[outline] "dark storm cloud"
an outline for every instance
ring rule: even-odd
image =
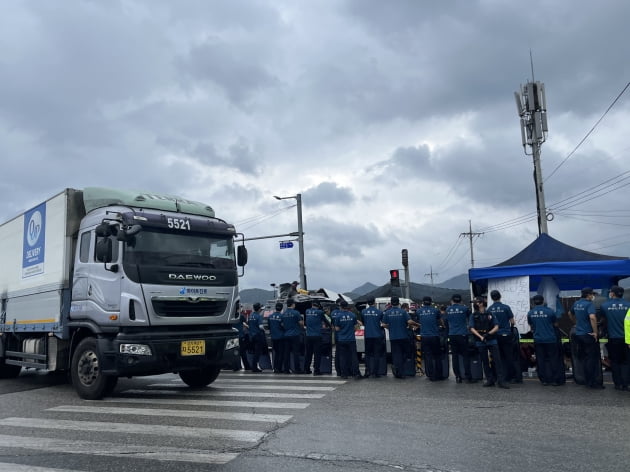
[[[114,131],[104,118],[100,107],[108,102],[126,100],[156,85],[156,78],[163,77],[167,67],[163,53],[167,42],[154,22],[121,15],[120,3],[102,4],[98,2],[84,2],[67,9],[51,4],[22,4],[30,17],[28,21],[17,15],[17,21],[24,21],[20,49],[3,47],[3,60],[5,67],[0,67],[0,81],[4,84],[0,89],[0,116],[10,117],[12,123],[50,146],[61,147],[67,143],[103,145],[114,138]]]
[[[245,138],[239,138],[227,148],[227,152],[223,154],[218,152],[212,144],[203,143],[196,146],[192,152],[194,156],[199,158],[205,164],[211,166],[224,166],[234,168],[244,174],[253,175],[260,175],[261,170],[261,156],[253,150]]]
[[[325,217],[310,218],[304,225],[304,230],[308,235],[309,241],[313,241],[321,253],[328,257],[349,257],[354,258],[363,257],[363,248],[371,248],[377,246],[385,241],[385,237],[375,225],[371,223],[362,224],[357,222],[344,221],[343,214],[339,214],[340,221]]]
[[[217,38],[211,38],[191,49],[187,55],[179,61],[180,69],[199,81],[210,81],[218,87],[228,96],[230,100],[238,104],[244,102],[255,93],[276,85],[277,81],[263,66],[255,63],[251,44],[246,47],[225,42]]]
[[[376,0],[352,0],[347,3],[347,11],[372,33],[372,38],[394,58],[405,54],[404,62],[415,61],[415,67],[402,70],[383,87],[381,111],[396,110],[400,116],[420,117],[424,114],[446,114],[467,109],[482,108],[510,97],[519,84],[531,79],[529,51],[533,54],[536,79],[545,81],[548,90],[556,94],[548,104],[586,114],[600,111],[624,86],[630,73],[630,63],[626,62],[627,20],[630,15],[630,3],[620,0],[606,2],[604,8],[588,3],[578,5],[573,2],[535,2],[526,8],[516,3],[470,1],[448,2],[397,1],[396,8]],[[366,82],[370,83],[371,76],[366,74]],[[388,56],[381,51],[380,58]],[[593,31],[606,31],[600,35]]]
[[[340,187],[334,182],[323,182],[315,187],[312,187],[303,192],[302,196],[303,200],[308,207],[329,204],[335,204],[348,205],[355,201],[355,197],[351,189],[347,187]]]

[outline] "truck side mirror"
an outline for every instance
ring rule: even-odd
[[[245,246],[241,245],[242,246],[237,246],[237,265],[241,267],[245,266],[247,263],[248,259],[248,255],[247,250]]]
[[[103,237],[97,242],[95,256],[97,261],[107,263],[111,263],[113,258],[113,245],[112,240],[108,237]]]

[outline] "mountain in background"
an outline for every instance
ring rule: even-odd
[[[468,303],[470,300],[470,294],[468,289],[464,290],[447,288],[440,288],[442,287],[413,283],[410,284],[410,298],[414,301],[420,303],[423,297],[428,296],[432,298],[434,303],[441,304],[448,304],[454,294],[457,293],[462,296],[463,303]],[[394,295],[404,298],[405,289],[402,287],[392,287],[389,283],[382,286],[378,287],[373,291],[352,299],[356,303],[364,302],[371,296],[376,298],[381,297],[390,297]]]
[[[367,281],[366,283],[356,288],[349,292],[343,294],[347,296],[353,300],[357,298],[373,291],[378,288],[378,286]]]
[[[240,291],[240,297],[242,305],[250,305],[256,302],[259,302],[264,305],[268,300],[274,299],[274,290],[254,289],[244,289]]]
[[[468,274],[462,274],[451,278],[439,284],[437,284],[434,286],[446,289],[467,290],[469,289],[469,283]]]

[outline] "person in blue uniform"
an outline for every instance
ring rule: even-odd
[[[253,357],[251,367],[251,371],[257,373],[262,371],[259,367],[260,356],[264,354],[267,347],[264,329],[264,319],[261,311],[262,305],[259,303],[254,303],[253,307],[253,311],[248,320],[249,334],[249,340],[251,344],[253,352]]]
[[[245,314],[241,311],[236,327],[238,331],[239,339],[239,351],[243,367],[246,370],[250,370],[250,364],[247,356],[247,352],[250,346],[249,341],[247,320]]]
[[[270,336],[272,344],[273,354],[273,373],[281,373],[283,369],[284,355],[284,329],[282,325],[282,321],[281,312],[283,307],[283,303],[276,303],[275,310],[267,319],[268,328],[270,332]]]
[[[486,310],[496,318],[499,327],[496,336],[498,349],[503,367],[504,375],[504,379],[498,379],[502,382],[507,383],[512,380],[516,382],[516,368],[514,356],[514,337],[512,333],[512,327],[515,323],[514,316],[510,306],[501,302],[501,293],[497,290],[492,290],[489,297],[494,301]]]
[[[462,299],[461,294],[453,294],[450,306],[447,307],[445,317],[447,322],[450,347],[452,358],[452,368],[456,378],[456,383],[462,383],[463,379],[468,383],[472,382],[471,367],[470,358],[468,352],[468,338],[469,330],[468,325],[470,313],[470,309],[461,303]],[[462,364],[464,372],[460,372]]]
[[[479,297],[474,300],[474,311],[470,318],[469,327],[471,332],[476,338],[476,345],[479,351],[486,381],[482,386],[487,387],[494,386],[497,381],[500,388],[510,389],[509,387],[503,380],[503,368],[495,336],[499,328],[496,318],[486,310],[487,302],[482,298]],[[490,364],[489,356],[491,354],[496,373],[496,377]]]
[[[356,347],[355,328],[358,321],[356,316],[353,312],[349,310],[349,303],[343,299],[340,303],[340,310],[334,320],[334,328],[337,334],[337,352],[339,359],[341,376],[344,380],[353,375],[357,379],[361,379],[361,375],[355,375],[353,368],[352,357],[355,351],[352,347],[354,343]]]
[[[285,336],[284,347],[284,353],[283,372],[287,374],[291,373],[291,355],[293,358],[293,373],[298,374],[303,372],[300,363],[300,334],[303,327],[302,315],[295,309],[295,301],[292,299],[287,299],[287,308],[281,315],[282,324]]]
[[[384,331],[382,325],[383,313],[379,309],[375,307],[375,300],[373,296],[367,300],[368,306],[362,310],[361,315],[364,327],[365,357],[365,377],[380,377],[378,368],[385,354],[386,349]]]
[[[311,367],[311,363],[314,357],[314,363],[313,370],[315,375],[320,375],[321,354],[322,334],[322,326],[328,323],[325,317],[319,301],[313,301],[311,308],[307,309],[305,313],[306,341],[304,372],[308,374],[312,374]]]
[[[602,303],[600,308],[602,316],[606,320],[608,335],[608,342],[607,346],[609,358],[611,363],[612,377],[615,389],[626,391],[629,389],[630,377],[630,351],[625,343],[624,334],[624,321],[626,314],[630,308],[630,304],[627,300],[623,299],[624,289],[619,286],[612,286],[609,292],[609,299]]]
[[[391,296],[391,303],[392,307],[384,312],[383,317],[383,326],[389,330],[389,334],[392,356],[392,369],[395,377],[399,379],[404,379],[404,367],[405,359],[409,357],[409,340],[406,327],[411,326],[419,327],[419,324],[413,321],[408,313],[400,308],[400,302],[398,296]]]
[[[420,326],[421,345],[427,378],[431,381],[445,380],[447,372],[442,372],[442,352],[440,342],[440,325],[443,325],[439,310],[432,305],[432,298],[426,295],[422,301],[422,306],[416,312]]]
[[[557,321],[557,316],[554,310],[544,305],[544,297],[536,294],[533,298],[534,307],[528,312],[527,317],[528,323],[533,333],[534,346],[537,364],[537,371],[539,380],[544,386],[551,385],[556,386],[563,385],[559,377],[564,376],[562,352],[560,351],[556,333]]]
[[[333,328],[332,332],[333,334],[333,342],[337,347],[337,332],[334,328],[336,319],[341,313],[340,304],[342,300],[340,297],[331,308],[330,314],[331,324]],[[339,353],[335,346],[335,352],[334,363],[335,371],[337,376],[341,376],[340,360]]]
[[[595,295],[592,287],[584,287],[581,292],[581,298],[575,302],[569,313],[570,317],[575,324],[575,338],[578,345],[578,357],[579,361],[584,363],[585,384],[588,388],[595,389],[603,389],[605,388],[599,379],[599,374],[598,369],[601,369],[600,358],[601,358],[598,335],[596,309],[593,302]]]

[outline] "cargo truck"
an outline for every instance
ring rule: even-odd
[[[237,331],[233,327],[239,316],[238,280],[247,261],[243,235],[236,232],[234,226],[216,217],[211,206],[173,196],[99,188],[86,188],[82,190],[67,189],[0,226],[0,378],[17,377],[22,368],[69,372],[72,383],[79,396],[86,399],[99,399],[111,393],[119,377],[144,376],[174,372],[190,387],[202,387],[214,382],[222,368],[240,368]]]

